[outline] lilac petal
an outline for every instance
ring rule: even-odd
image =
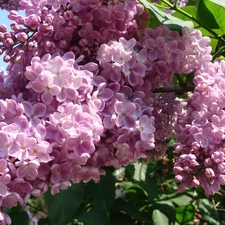
[[[56,95],[60,93],[60,87],[56,85],[52,85],[50,89],[49,88],[49,92],[53,95]]]
[[[25,166],[20,166],[17,171],[17,176],[20,178],[25,177],[27,173],[27,167]]]
[[[133,103],[128,103],[124,105],[124,108],[126,115],[133,115],[135,111],[136,107],[137,106]]]
[[[6,149],[8,144],[8,136],[5,132],[1,131],[0,132],[0,151],[2,151]]]
[[[119,41],[123,46],[126,51],[132,51],[134,46],[136,45],[136,39],[135,38],[131,38],[131,39],[127,41],[124,37],[120,37],[122,38],[119,38]]]
[[[123,121],[124,125],[127,127],[134,127],[135,125],[135,120],[133,116],[132,116],[126,115],[128,116],[124,116]]]
[[[154,49],[155,45],[155,40],[151,38],[148,38],[145,42],[146,46],[150,49]]]
[[[143,126],[141,125],[145,126],[149,123],[149,119],[145,114],[144,117],[143,115],[139,121],[140,126]]]
[[[49,154],[44,152],[38,152],[37,156],[40,161],[40,162],[47,163],[51,160]]]
[[[124,105],[124,103],[120,102],[116,102],[114,105],[115,111],[118,115],[119,114],[123,113]]]
[[[60,56],[56,56],[56,57],[52,59],[51,64],[51,66],[54,71],[58,69],[63,66],[64,62],[64,61]]]
[[[142,78],[145,74],[146,69],[145,65],[144,65],[141,63],[136,63],[136,64],[132,69],[132,73],[136,75],[137,76],[141,76]]]
[[[28,122],[27,117],[26,117],[23,115],[20,116],[15,119],[15,122],[21,130],[25,130],[29,127],[29,123]]]
[[[47,91],[43,92],[43,94],[41,96],[42,101],[47,105],[48,105],[53,101],[53,97],[51,93],[48,92],[50,91]]]
[[[75,56],[73,52],[71,51],[67,52],[62,56],[64,57],[62,57],[64,61],[71,59],[75,59]]]
[[[147,59],[147,53],[146,49],[143,49],[138,53],[137,57],[138,61],[145,62]]]
[[[7,186],[1,183],[1,180],[0,183],[0,196],[5,196],[8,190]]]
[[[33,115],[37,117],[43,117],[45,114],[46,110],[46,106],[42,103],[38,103],[34,105],[32,111],[33,111]]]
[[[143,131],[140,133],[141,139],[142,140],[144,141],[148,140],[149,133],[147,131]]]
[[[101,90],[99,94],[98,93],[99,98],[103,100],[103,101],[107,101],[109,99],[114,95],[114,91],[110,90],[112,89],[106,88],[102,90]]]
[[[131,86],[134,86],[138,84],[139,80],[139,76],[138,76],[133,73],[132,72],[129,76],[128,74],[128,81]]]
[[[159,36],[155,39],[155,43],[158,48],[162,48],[164,46],[165,42],[165,41],[164,37],[160,36]]]
[[[39,81],[36,81],[32,83],[32,87],[34,91],[38,93],[42,93],[42,92],[46,91],[46,87],[43,83]]]
[[[56,172],[52,174],[51,178],[51,182],[54,183],[59,183],[59,182],[61,178],[61,174],[58,172]]]
[[[32,104],[31,103],[27,101],[23,101],[22,103],[24,107],[25,113],[29,115],[31,115],[32,109]]]

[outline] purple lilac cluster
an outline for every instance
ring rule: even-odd
[[[225,82],[224,84],[225,65],[224,61],[212,63],[210,62],[203,62],[200,68],[195,73],[194,82],[196,87],[193,93],[189,94],[186,116],[178,119],[176,130],[178,134],[178,140],[175,144],[175,151],[180,155],[178,160],[174,166],[175,180],[181,183],[178,190],[183,191],[187,187],[189,188],[201,186],[207,196],[213,195],[220,190],[220,185],[225,185],[225,146],[224,142],[225,138],[224,134],[225,130],[224,122],[225,120],[225,113],[224,109],[225,105],[224,92]]]
[[[18,9],[25,10],[25,16],[21,16],[17,11],[11,10],[8,18],[14,22],[11,25],[12,32],[1,26],[0,31],[0,41],[1,53],[5,52],[4,62],[9,62],[11,66],[8,70],[12,72],[24,71],[26,66],[29,65],[32,57],[37,56],[41,57],[47,53],[53,54],[58,53],[63,54],[69,51],[73,51],[77,55],[83,55],[90,61],[95,59],[97,50],[102,43],[106,43],[110,40],[118,40],[119,36],[129,39],[135,35],[136,30],[140,31],[140,27],[144,28],[149,18],[149,15],[142,5],[138,4],[136,0],[122,1],[117,1],[111,0],[107,1],[89,0],[72,1],[66,0],[61,1],[47,0],[42,1],[26,0],[20,0]]]
[[[5,10],[9,10],[7,11],[14,10],[18,10],[19,5],[19,1],[21,0],[0,0],[0,9]]]
[[[1,210],[0,215],[1,224],[10,224],[10,218],[3,212],[4,207],[10,208],[18,204],[22,205],[32,196],[41,196],[50,186],[52,195],[69,187],[70,181],[77,183],[81,181],[87,182],[91,180],[98,181],[105,172],[102,168],[106,166],[113,166],[117,169],[141,158],[146,160],[159,159],[164,153],[167,147],[165,141],[174,135],[174,128],[185,126],[186,110],[184,101],[173,94],[158,94],[157,89],[164,87],[172,87],[174,74],[190,73],[195,70],[202,71],[202,65],[211,61],[209,39],[201,36],[199,31],[190,31],[184,27],[182,36],[178,33],[161,26],[154,29],[148,28],[144,29],[149,17],[144,8],[136,1],[99,1],[95,0],[83,1],[30,1],[21,0],[21,8],[26,10],[26,17],[20,16],[16,11],[11,11],[9,17],[14,21],[11,26],[13,31],[9,32],[4,25],[0,25],[0,38],[1,44],[0,51],[5,52],[5,61],[9,63],[8,72],[0,71],[1,78],[0,93],[0,178],[1,182],[0,195]],[[175,125],[179,117],[179,126]]]

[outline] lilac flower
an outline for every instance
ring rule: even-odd
[[[205,148],[209,146],[210,142],[210,139],[209,138],[211,134],[212,128],[210,127],[205,128],[204,130],[200,130],[200,132],[196,133],[194,136],[196,141],[198,141],[200,143],[201,147]]]
[[[81,133],[78,137],[74,138],[70,138],[68,141],[68,146],[73,150],[75,155],[78,157],[82,156],[82,154],[87,153],[93,153],[95,151],[95,147],[92,138],[92,136],[87,133]]]
[[[34,145],[32,149],[29,149],[29,158],[30,160],[35,159],[39,161],[39,162],[48,163],[52,158],[50,156],[51,151],[52,153],[52,148],[49,143],[50,142],[44,141],[39,141],[38,143]]]
[[[44,73],[49,76],[52,76],[53,78],[53,83],[58,86],[61,87],[62,87],[65,85],[67,85],[67,80],[71,73],[71,69],[66,63],[60,56],[56,56],[51,60],[45,68]]]
[[[53,164],[51,168],[52,175],[51,176],[51,182],[54,184],[60,183],[62,181],[69,181],[71,176],[71,172],[70,174],[71,168],[71,164],[68,162],[66,162],[60,165],[61,164]]]
[[[36,144],[36,142],[35,138],[31,137],[27,137],[27,135],[23,133],[19,133],[16,138],[15,141],[8,151],[9,155],[17,158],[22,161],[23,160],[28,159],[29,155],[29,149],[33,148],[34,144]]]
[[[26,101],[22,102],[22,103],[24,107],[25,115],[29,118],[32,125],[35,126],[39,123],[40,123],[41,120],[39,118],[43,117],[45,115],[46,111],[46,105],[45,105],[42,103],[38,103],[33,105],[29,102],[27,101]]]
[[[0,175],[3,176],[7,174],[9,170],[7,166],[7,161],[4,159],[0,159]]]
[[[0,156],[3,157],[7,154],[7,151],[10,147],[13,140],[13,139],[8,136],[6,132],[2,131],[0,131]]]
[[[124,66],[123,72],[128,78],[128,83],[132,86],[136,86],[138,83],[140,79],[140,78],[145,76],[146,67],[141,62],[137,62],[135,57],[133,57],[130,61],[126,62]]]
[[[0,212],[0,221],[2,224],[3,225],[10,225],[11,224],[11,220],[10,216],[6,214],[2,209]]]
[[[93,23],[88,22],[88,24],[87,22],[81,30],[79,30],[79,35],[87,40],[87,45],[92,46],[94,42],[94,40],[98,38],[99,35],[100,37],[100,33],[98,31],[94,30],[94,28],[92,24]]]
[[[19,194],[15,192],[8,192],[4,198],[3,200],[3,204],[5,207],[10,208],[17,206],[19,202],[20,205],[23,204],[23,201]]]
[[[28,180],[35,180],[37,178],[38,174],[38,169],[40,165],[41,164],[37,161],[35,160],[31,160],[28,162],[25,161],[19,162],[15,165],[19,166],[18,170],[17,168],[17,177],[20,178],[26,178]]]
[[[78,106],[73,108],[77,111],[71,115],[70,120],[65,121],[62,125],[62,128],[66,131],[67,131],[70,137],[79,137],[83,132],[88,133],[88,131],[92,130],[93,129],[92,118],[88,113],[83,112],[83,110],[79,110]]]
[[[10,181],[11,180],[11,176],[8,174],[7,174],[3,176],[0,176],[0,196],[4,197],[7,193],[8,190],[7,185]]]
[[[125,104],[121,102],[117,102],[114,104],[115,112],[116,112],[118,116],[116,120],[116,122],[117,126],[121,126],[132,127],[135,125],[135,119],[134,114],[136,107],[134,103],[125,103]]]
[[[151,38],[148,38],[145,42],[146,45],[148,49],[148,58],[152,61],[154,61],[159,58],[160,59],[164,53],[165,49],[164,51],[164,45],[165,41],[164,38],[159,36],[155,40]]]
[[[42,93],[41,96],[42,101],[46,104],[48,105],[49,104],[53,101],[53,96],[54,96],[60,93],[60,87],[54,84],[53,81],[53,77],[49,75],[50,76],[44,76],[41,80],[37,80],[32,83],[32,89],[38,93]]]
[[[153,134],[155,131],[155,127],[153,126],[154,124],[154,117],[147,118],[149,117],[145,115],[141,117],[139,121],[136,121],[136,126],[137,128],[140,132],[141,140],[146,141],[149,139],[149,135]]]
[[[197,126],[199,125],[201,126],[205,125],[208,121],[207,119],[208,115],[206,114],[208,114],[208,110],[206,108],[202,108],[201,111],[194,111],[193,110],[192,115],[194,119],[192,123]]]

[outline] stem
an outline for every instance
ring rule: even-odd
[[[28,206],[40,212],[42,212],[46,214],[47,216],[47,212],[46,212],[42,209],[40,209],[34,206],[29,203],[26,203]]]
[[[178,2],[178,0],[175,0],[174,5],[177,6]]]
[[[175,76],[176,76],[180,86],[182,87],[186,87],[184,86],[186,85],[181,78],[180,74],[175,74]]]
[[[153,89],[153,93],[161,93],[159,92],[164,93],[174,92],[177,93],[182,93],[186,92],[193,91],[195,87],[194,85],[189,85],[185,87],[166,87],[158,88],[154,90]]]
[[[163,0],[161,1],[166,4],[171,8],[169,9],[174,10],[184,15],[198,24],[213,35],[214,37],[218,38],[219,35],[215,32],[201,23],[198,19],[194,18],[193,16],[181,9],[176,6],[178,5],[174,4],[174,5],[167,1],[168,0]]]
[[[223,52],[225,52],[225,46],[222,46],[213,56],[212,62],[213,61],[219,56],[222,55]]]

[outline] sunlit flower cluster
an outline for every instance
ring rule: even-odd
[[[197,187],[201,185],[204,191],[207,196],[213,195],[220,189],[220,185],[225,185],[225,155],[224,151],[225,129],[224,123],[225,115],[224,84],[225,65],[224,60],[220,62],[210,63],[211,62],[205,63],[195,73],[194,84],[195,82],[196,87],[193,93],[189,94],[188,109],[185,117],[179,118],[177,127],[178,141],[175,145],[175,151],[180,154],[180,156],[174,167],[175,178],[177,182],[181,182],[179,189],[181,192],[186,187]]]
[[[99,181],[101,175],[105,175],[104,167],[111,166],[118,169],[142,158],[147,161],[160,159],[167,149],[167,139],[178,133],[178,141],[175,145],[177,153],[181,155],[174,168],[177,182],[184,182],[179,188],[198,186],[201,182],[203,189],[208,190],[207,184],[218,186],[211,191],[206,191],[207,196],[213,194],[223,182],[223,166],[224,156],[222,140],[224,139],[223,116],[224,103],[219,100],[223,93],[222,72],[224,67],[223,63],[210,64],[211,59],[209,43],[209,38],[203,37],[199,31],[183,28],[182,35],[165,27],[145,28],[150,15],[136,0],[122,1],[100,1],[92,0],[86,1],[20,0],[20,7],[27,13],[24,17],[14,10],[10,12],[9,18],[14,21],[11,25],[12,31],[8,31],[4,25],[0,25],[0,53],[5,53],[4,61],[9,63],[6,72],[0,70],[0,204],[1,208],[0,217],[1,224],[10,224],[10,219],[4,212],[3,207],[10,208],[18,204],[23,205],[32,196],[41,196],[50,188],[52,195],[68,188],[72,183],[87,182],[91,180]],[[188,74],[196,71],[194,80],[196,87],[194,94],[189,96],[188,104],[174,94],[160,92],[160,88],[173,87],[174,75]],[[193,184],[189,185],[189,179],[193,179]],[[209,103],[210,97],[216,100]],[[203,179],[202,172],[207,179]]]

